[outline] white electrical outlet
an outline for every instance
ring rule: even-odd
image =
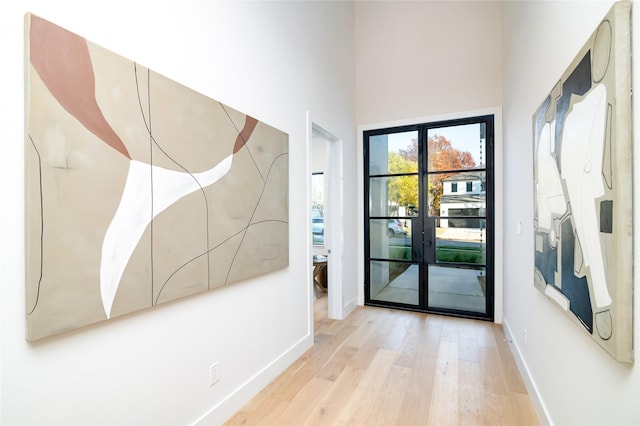
[[[526,348],[527,344],[527,340],[528,334],[526,329],[523,329],[524,339],[524,345]]]
[[[212,386],[220,380],[220,367],[219,362],[216,362],[210,365],[209,378],[209,385]]]

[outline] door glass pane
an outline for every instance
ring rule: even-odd
[[[418,175],[399,176],[377,177],[369,179],[369,216],[398,216],[402,217],[417,216],[418,190]]]
[[[370,261],[370,299],[373,300],[418,305],[419,301],[418,285],[419,281],[419,265],[406,262],[398,262]]]
[[[484,267],[448,267],[429,265],[428,268],[428,304],[430,308],[435,308],[448,309],[480,313],[486,313],[486,271]]]
[[[398,219],[373,219],[369,221],[370,251],[370,258],[411,260],[411,238],[410,229],[403,225],[406,220]]]
[[[409,132],[395,133],[372,136],[369,137],[369,175],[376,175],[393,174],[414,172],[418,172],[418,149],[417,145],[418,131],[411,131]]]
[[[428,148],[428,171],[442,171],[475,168],[484,168],[486,160],[486,127],[485,123],[476,123],[472,124],[434,128],[427,130]]]
[[[484,226],[485,219],[440,219],[440,226],[436,228],[436,262],[457,263],[486,265],[486,230]],[[454,220],[481,223],[482,227],[446,227]]]
[[[486,216],[486,172],[482,171],[473,171],[475,172],[444,173],[430,174],[428,178],[428,212],[429,216],[460,216],[464,217],[475,216]]]

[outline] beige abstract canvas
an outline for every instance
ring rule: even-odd
[[[620,2],[615,4],[533,116],[534,140],[534,201],[535,259],[534,282],[536,287],[558,306],[584,331],[616,360],[629,363],[633,362],[632,180],[630,2]]]
[[[26,107],[25,168],[26,178],[26,339],[39,339],[228,284],[288,266],[288,135],[101,47],[33,14],[26,14]]]

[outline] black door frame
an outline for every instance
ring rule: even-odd
[[[493,321],[495,310],[495,173],[494,167],[495,119],[494,114],[477,116],[368,130],[363,132],[364,219],[364,289],[365,305],[385,307]],[[485,313],[428,307],[428,264],[435,264],[435,248],[430,250],[424,248],[435,244],[435,222],[423,207],[427,207],[428,200],[426,191],[429,175],[437,172],[429,172],[427,168],[427,133],[429,129],[484,123],[486,126],[485,167],[465,170],[463,171],[485,171],[486,177],[486,292],[485,296],[486,306]],[[416,305],[376,300],[372,300],[370,294],[371,262],[385,259],[371,259],[370,241],[369,180],[374,177],[415,175],[411,173],[399,174],[369,175],[369,137],[402,132],[418,131],[418,143],[419,217],[402,217],[412,221],[412,260],[393,259],[394,262],[402,262],[419,265],[419,304]],[[386,216],[374,216],[373,219],[389,219],[398,217]],[[422,237],[425,232],[428,238]]]

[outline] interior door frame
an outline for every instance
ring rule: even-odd
[[[364,162],[364,139],[363,135],[365,131],[405,126],[410,127],[425,123],[448,122],[454,120],[462,120],[474,117],[489,115],[493,116],[494,133],[493,148],[493,240],[493,274],[494,278],[493,291],[493,322],[502,323],[503,317],[503,280],[504,272],[499,260],[503,258],[504,220],[503,208],[504,178],[502,127],[502,107],[492,107],[477,110],[387,122],[376,123],[358,126],[358,143],[357,147],[358,171],[358,190],[361,200],[364,200],[365,189]],[[365,230],[364,217],[365,207],[363,203],[359,204],[358,213],[361,219],[358,223],[359,246],[358,251],[358,282],[362,284],[358,286],[358,304],[365,305],[365,266],[365,249],[364,245]],[[522,219],[518,218],[518,223],[522,223]]]
[[[307,262],[308,278],[307,286],[309,294],[309,329],[313,334],[313,308],[314,294],[312,274],[313,267],[311,233],[311,177],[313,171],[311,167],[311,148],[314,138],[320,138],[326,141],[328,147],[327,166],[325,182],[328,197],[325,201],[327,205],[325,229],[325,246],[330,251],[328,267],[328,318],[342,320],[347,313],[343,301],[344,274],[343,267],[344,247],[342,235],[344,234],[343,189],[343,141],[326,127],[316,122],[309,111],[307,111],[307,163],[306,167],[307,175],[307,228],[308,251]]]

